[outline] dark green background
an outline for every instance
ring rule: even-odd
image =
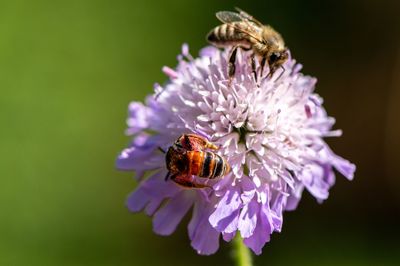
[[[1,149],[0,220],[0,265],[227,265],[231,264],[229,246],[223,242],[220,252],[210,257],[199,257],[189,246],[185,221],[171,237],[160,237],[153,234],[150,219],[143,214],[131,215],[124,205],[125,197],[136,185],[130,174],[116,171],[113,166],[116,155],[130,141],[124,134],[127,105],[132,100],[141,101],[151,91],[154,82],[163,82],[167,79],[160,70],[163,65],[174,66],[182,43],[189,42],[193,55],[206,44],[204,35],[219,22],[213,17],[216,11],[239,6],[263,21],[271,24],[282,33],[295,58],[304,65],[304,73],[318,77],[317,92],[323,96],[328,113],[337,118],[337,127],[345,130],[342,138],[328,140],[334,151],[357,164],[356,179],[350,183],[340,176],[327,203],[320,205],[306,193],[297,211],[286,214],[282,233],[273,235],[272,241],[263,249],[263,255],[255,259],[256,265],[400,265],[399,225],[400,195],[400,125],[399,121],[400,109],[400,25],[398,1],[288,1],[173,1],[82,1],[0,1],[0,145]]]

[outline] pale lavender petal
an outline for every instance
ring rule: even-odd
[[[161,171],[157,173],[140,183],[138,187],[128,198],[126,203],[128,208],[133,212],[137,212],[142,210],[146,205],[151,204],[151,209],[157,208],[163,199],[172,197],[176,195],[180,190],[176,185],[170,182],[166,182],[163,180],[166,173]]]
[[[178,77],[178,73],[174,70],[167,66],[164,66],[162,69],[163,72],[172,79],[176,79]]]
[[[356,169],[356,166],[345,159],[341,157],[334,154],[334,159],[332,163],[335,168],[344,176],[351,180],[354,178],[354,173]]]
[[[243,240],[246,246],[250,248],[256,255],[260,255],[262,253],[262,249],[265,244],[265,243],[269,242],[270,238],[270,234],[272,233],[272,229],[267,216],[269,214],[264,212],[263,208],[261,209],[259,213],[257,225],[252,236],[248,237]]]
[[[152,110],[146,106],[145,107],[142,103],[136,102],[132,102],[129,106],[129,117],[127,121],[127,123],[129,127],[127,131],[127,134],[132,135],[130,134],[135,134],[149,127],[148,114],[153,111]]]
[[[296,209],[301,199],[302,194],[304,189],[304,185],[300,183],[298,183],[292,191],[292,192],[287,199],[287,202],[285,210],[290,211],[292,211]]]
[[[187,57],[187,56],[191,55],[189,53],[189,48],[188,44],[184,43],[182,46],[182,52],[181,50],[182,55]]]
[[[165,161],[165,156],[158,149],[162,144],[162,140],[157,136],[150,136],[146,134],[140,134],[135,139],[131,146],[123,150],[116,160],[116,167],[121,170],[136,170],[138,179],[141,175],[138,173],[159,168],[161,168]]]
[[[144,190],[140,189],[137,189],[129,195],[127,200],[126,203],[126,204],[130,211],[134,212],[138,212],[142,210],[151,200],[151,198],[146,194]]]
[[[271,195],[270,210],[272,221],[273,230],[277,232],[281,232],[282,227],[283,223],[283,212],[285,209],[286,204],[287,206],[287,196],[281,193],[277,193],[276,195]]]
[[[232,233],[222,233],[223,240],[227,242],[229,242],[235,237],[236,233],[236,232]]]
[[[136,147],[131,147],[123,150],[117,159],[116,163],[116,167],[121,170],[135,170],[144,171],[156,169],[161,167],[165,160],[164,156],[158,154],[154,154],[154,148],[143,149]]]
[[[150,216],[154,215],[154,214],[157,210],[161,204],[164,200],[163,198],[153,198],[146,206],[144,210],[147,215]]]
[[[167,202],[164,206],[155,213],[153,221],[153,228],[155,232],[161,235],[169,235],[174,232],[177,226],[183,217],[188,211],[191,206],[192,206],[194,199],[192,192],[183,190],[178,194]]]
[[[201,55],[199,56],[206,57],[211,57],[215,56],[218,52],[218,48],[217,50],[216,48],[211,46],[207,46],[207,47],[201,49],[199,54]]]
[[[250,178],[246,176],[243,176],[241,180],[241,184],[242,190],[241,199],[244,205],[250,202],[254,197],[256,193],[256,187],[254,183],[255,182],[252,182]]]
[[[227,190],[226,191],[225,195],[220,199],[218,204],[214,212],[210,215],[209,220],[210,224],[220,232],[224,231],[227,226],[231,223],[235,223],[235,219],[238,217],[238,211],[241,206],[240,193],[239,188],[237,187],[233,189]]]
[[[324,172],[322,167],[320,166],[314,165],[310,165],[308,168],[304,169],[304,170],[301,175],[301,179],[303,183],[310,193],[315,197],[320,200],[324,200],[328,198],[329,192],[328,192],[330,185],[324,181]]]
[[[247,238],[253,235],[255,229],[257,224],[257,213],[259,209],[258,203],[255,201],[253,201],[246,205],[245,205],[241,211],[239,219],[238,230],[240,231],[241,235],[243,238]]]
[[[194,206],[192,218],[188,226],[189,236],[191,240],[191,244],[194,249],[200,254],[205,255],[209,255],[214,253],[218,250],[219,246],[219,237],[220,233],[215,230],[209,223],[208,218],[211,213],[210,207],[205,202],[197,201]]]

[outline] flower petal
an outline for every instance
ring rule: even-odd
[[[324,200],[328,198],[330,185],[324,180],[324,171],[322,167],[317,165],[308,165],[308,167],[305,167],[301,174],[301,179],[303,183],[309,192],[315,197],[320,200]]]
[[[153,220],[153,229],[157,234],[164,235],[169,235],[174,232],[177,226],[183,217],[188,211],[194,201],[194,197],[191,191],[183,190],[181,192],[171,199],[160,209],[155,213]]]
[[[300,183],[298,183],[295,187],[290,194],[290,195],[287,200],[287,204],[286,205],[285,210],[290,211],[292,211],[296,209],[301,198],[303,190],[304,190],[304,185]]]
[[[163,171],[161,171],[156,173],[152,176],[140,183],[138,187],[134,192],[130,194],[126,202],[128,209],[133,212],[137,212],[140,211],[149,204],[151,205],[149,212],[151,213],[151,209],[153,210],[157,208],[162,201],[166,198],[170,198],[175,196],[180,190],[177,185],[172,182],[167,182],[163,180],[166,173]]]
[[[222,236],[224,240],[224,241],[229,242],[235,237],[236,233],[237,232],[232,232],[234,233],[223,233]]]
[[[238,218],[239,210],[240,206],[241,208],[241,203],[239,189],[238,187],[233,187],[226,190],[224,196],[220,199],[214,212],[210,215],[209,220],[210,224],[218,231],[222,232],[232,223],[238,222],[234,220]]]
[[[127,130],[127,134],[132,135],[137,133],[144,129],[149,127],[148,120],[148,116],[151,111],[151,109],[139,102],[131,102],[129,106],[129,117],[127,121],[127,122],[129,129]]]
[[[153,170],[159,168],[164,165],[165,159],[165,155],[160,152],[155,152],[161,145],[162,141],[159,136],[150,136],[146,134],[139,134],[131,146],[123,150],[116,160],[116,167],[121,170],[135,170],[137,173],[137,180],[142,176],[141,173],[149,170]]]
[[[247,238],[253,235],[255,229],[257,224],[257,213],[259,209],[258,207],[258,203],[255,201],[253,201],[246,205],[245,205],[241,211],[239,219],[238,230],[240,231],[242,238]]]
[[[335,168],[343,175],[350,180],[352,180],[354,177],[354,173],[356,169],[356,166],[345,159],[335,154],[334,155],[334,159],[332,163]]]
[[[269,220],[267,216],[268,215],[268,211],[263,207],[262,207],[258,214],[258,220],[257,225],[252,236],[248,237],[243,240],[246,246],[250,248],[256,255],[260,255],[262,253],[262,249],[266,242],[269,242],[270,238],[270,234],[272,233],[272,229]]]
[[[200,254],[205,255],[210,255],[214,253],[218,250],[219,246],[219,237],[220,233],[215,230],[210,224],[208,218],[211,213],[212,209],[204,202],[200,200],[197,200],[194,206],[192,218],[188,226],[189,236],[192,241],[191,242],[192,247]]]

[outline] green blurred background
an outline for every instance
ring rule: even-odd
[[[128,103],[132,100],[142,101],[151,90],[154,82],[163,82],[167,79],[160,70],[163,65],[174,66],[182,43],[188,42],[194,55],[205,45],[205,33],[219,23],[213,15],[217,11],[238,6],[279,30],[283,35],[295,58],[304,65],[304,73],[318,77],[317,92],[323,96],[328,113],[337,118],[337,127],[344,130],[343,138],[327,140],[335,151],[357,164],[356,178],[352,183],[339,176],[328,201],[319,206],[306,192],[297,212],[286,213],[283,233],[273,235],[272,241],[264,248],[263,255],[255,259],[256,265],[400,265],[400,137],[400,3],[396,1],[347,1],[343,0],[281,1],[128,1],[95,0],[91,1],[14,0],[0,2],[0,145],[1,149],[0,218],[0,265],[231,265],[229,245],[221,242],[221,250],[212,257],[200,257],[190,248],[186,230],[187,221],[180,225],[176,233],[169,237],[153,235],[150,219],[143,214],[130,214],[124,205],[125,198],[136,185],[131,174],[115,171],[114,160],[119,151],[127,145],[129,138],[123,135]]]

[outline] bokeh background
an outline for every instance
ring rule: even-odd
[[[151,0],[143,1],[103,0],[81,1],[20,0],[4,1],[0,2],[0,172],[0,265],[231,265],[231,255],[228,244],[221,242],[221,250],[212,257],[200,257],[190,248],[185,221],[171,237],[162,237],[152,234],[151,219],[142,214],[130,214],[124,205],[125,198],[136,186],[131,173],[116,172],[114,165],[115,156],[130,141],[124,134],[128,102],[135,100],[141,101],[151,91],[154,82],[165,82],[166,78],[160,70],[163,65],[175,66],[181,43],[188,42],[194,55],[205,45],[205,34],[219,23],[214,16],[214,12],[239,6],[261,20],[272,25],[282,33],[295,58],[304,65],[304,73],[318,77],[317,92],[323,96],[328,113],[337,118],[337,127],[344,130],[343,138],[327,140],[336,152],[357,164],[356,179],[350,182],[339,176],[328,201],[321,205],[306,193],[297,211],[286,214],[283,233],[273,235],[271,242],[265,246],[262,256],[255,258],[255,265],[400,265],[400,59],[400,1],[383,0],[239,1],[203,1]]]

